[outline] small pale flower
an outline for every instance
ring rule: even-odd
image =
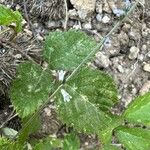
[[[73,96],[68,95],[70,94],[68,93],[63,89],[61,89],[61,93],[63,97],[64,101],[65,102],[69,102],[72,97]]]
[[[107,37],[104,43],[104,46],[107,48],[111,46],[111,41],[109,37]]]
[[[113,8],[113,13],[118,17],[122,16],[126,13],[124,12],[126,11],[116,8],[114,10]]]
[[[66,71],[61,70],[59,71],[58,72],[58,77],[59,81],[63,81],[64,79],[64,77],[66,73]]]

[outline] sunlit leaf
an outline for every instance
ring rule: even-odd
[[[121,150],[121,148],[113,145],[107,145],[109,144],[105,145],[104,145],[102,149],[103,150]]]
[[[22,127],[23,127],[21,131],[22,132],[18,132],[20,133],[18,139],[19,143],[22,143],[23,144],[28,138],[31,133],[34,133],[40,129],[41,125],[40,115],[38,115],[34,117],[32,116],[34,115],[31,115],[27,117],[22,119]],[[32,118],[32,124],[31,121],[27,127],[26,126],[26,125],[31,118]]]
[[[0,138],[0,150],[25,150],[25,146],[24,145],[20,145],[19,143],[9,140],[5,139],[7,138],[1,137]]]
[[[17,24],[16,25],[15,30],[16,32],[20,32],[22,29],[22,21],[23,19],[21,14],[17,11],[13,11],[12,9],[8,8],[5,6],[0,4],[0,25],[4,25],[8,26],[12,24],[13,23]]]
[[[80,31],[74,30],[70,30],[68,31],[63,32],[59,31],[51,32],[47,37],[44,46],[44,51],[43,55],[46,61],[48,62],[51,69],[62,70],[72,70],[76,68],[83,60],[93,49],[96,45],[96,44],[95,40],[86,35],[85,33]]]
[[[140,96],[134,99],[128,107],[124,114],[125,119],[129,120],[127,121],[135,122],[147,125],[150,125],[150,92],[142,96]]]
[[[66,135],[64,139],[63,148],[63,150],[79,150],[80,146],[80,141],[78,137],[73,133]]]
[[[112,106],[118,102],[118,95],[117,88],[112,78],[107,74],[101,71],[92,69],[88,67],[82,67],[82,69],[70,80],[66,83],[69,85],[73,88],[80,94],[84,96],[91,102],[94,104],[95,104],[102,110],[107,110],[111,108]]]
[[[27,62],[20,64],[18,68],[17,69],[17,76],[15,80],[13,82],[11,88],[10,97],[11,95],[11,100],[18,114],[21,118],[24,118],[28,116],[33,114],[39,107],[40,106],[47,100],[49,96],[49,92],[51,91],[52,85],[52,76],[41,68],[41,67],[37,65],[30,62]]]
[[[85,95],[80,94],[74,89],[67,85],[63,86],[60,93],[57,97],[57,105],[59,117],[61,118],[61,120],[69,126],[73,126],[78,131],[82,131],[87,133],[91,133],[100,134],[100,130],[101,132],[102,130],[110,125],[112,120],[111,117],[110,117],[99,109],[95,104],[91,103]]]
[[[132,128],[121,126],[115,129],[115,134],[117,137],[120,143],[121,142],[127,149],[128,150],[150,150],[150,130],[138,128]]]
[[[61,148],[63,144],[62,140],[56,138],[48,137],[48,138],[40,140],[35,146],[33,149],[34,150],[54,150],[56,148]]]

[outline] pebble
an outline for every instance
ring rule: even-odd
[[[106,15],[102,18],[102,22],[105,24],[109,23],[110,21],[110,17],[107,15]]]
[[[118,65],[117,68],[120,73],[124,73],[124,69],[123,69],[122,65]]]
[[[134,28],[136,29],[132,28],[129,33],[129,38],[136,41],[140,39],[141,37],[139,29]]]
[[[150,72],[150,64],[146,63],[145,65],[144,63],[143,69],[144,71],[149,72]]]
[[[97,14],[96,17],[97,21],[100,22],[102,21],[102,15],[101,14]]]
[[[61,26],[61,22],[59,21],[53,21],[51,20],[47,22],[47,27],[50,29],[57,28]]]
[[[150,80],[146,81],[148,82],[145,82],[139,92],[140,95],[144,95],[146,93],[150,91]]]
[[[129,43],[129,38],[127,34],[125,32],[121,31],[118,37],[120,41],[121,45],[125,45]]]
[[[74,19],[76,19],[78,15],[76,10],[74,9],[71,10],[70,9],[68,13],[69,17],[69,18]]]
[[[105,68],[109,67],[110,63],[110,61],[108,57],[101,52],[98,52],[96,55],[95,63],[100,67],[104,67]]]
[[[102,10],[103,6],[103,3],[100,1],[99,0],[96,4],[96,12],[100,14],[102,14],[103,8]]]
[[[145,45],[142,45],[141,49],[142,51],[146,51],[147,49],[147,45],[143,44]]]
[[[87,22],[89,23],[83,23],[82,26],[84,29],[92,29],[92,25],[91,22]]]
[[[129,31],[131,27],[131,25],[126,23],[125,23],[122,28],[123,31],[125,32],[129,32]]]
[[[132,60],[137,58],[139,52],[139,48],[134,46],[133,45],[130,49],[130,52],[128,56],[130,60],[131,59]]]
[[[103,11],[108,12],[106,13],[111,13],[112,12],[107,1],[108,0],[104,0]]]
[[[96,3],[96,0],[70,0],[71,3],[74,7],[75,8],[78,10],[83,10],[81,11],[85,10],[86,13],[87,11],[87,14],[94,12]]]

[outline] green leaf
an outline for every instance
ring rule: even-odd
[[[118,94],[116,86],[113,80],[109,75],[98,70],[95,70],[88,67],[83,67],[74,77],[67,82],[67,84],[71,86],[73,88],[77,90],[75,91],[84,96],[91,102],[95,104],[102,110],[109,110],[112,106],[118,102]]]
[[[125,110],[124,115],[125,119],[129,120],[127,121],[135,122],[147,125],[150,125],[150,92],[142,96],[140,96],[136,98],[135,99],[128,107],[126,111]]]
[[[24,145],[20,145],[19,143],[8,140],[6,138],[0,137],[0,150],[25,150]]]
[[[54,150],[54,148],[61,148],[62,146],[62,142],[63,144],[62,140],[50,137],[48,137],[48,138],[40,140],[39,143],[37,143],[33,149],[34,150]]]
[[[123,119],[119,116],[109,114],[111,115],[109,115],[112,119],[112,120],[108,126],[102,129],[104,130],[100,131],[99,138],[100,139],[102,144],[104,144],[108,145],[108,143],[111,143],[113,134],[113,130],[120,125],[122,125],[123,121]]]
[[[16,23],[16,27],[15,30],[16,32],[20,32],[22,29],[22,20],[23,20],[22,16],[18,11],[14,11],[9,8],[8,8],[5,6],[0,4],[0,25],[4,25],[8,26],[12,24],[12,23]]]
[[[49,94],[52,88],[52,76],[41,68],[41,67],[36,64],[34,64],[30,62],[26,62],[21,64],[20,64],[18,68],[17,69],[17,76],[15,80],[13,81],[10,94],[12,103],[16,110],[18,114],[21,118],[24,118],[28,116],[33,114],[42,104],[48,100]]]
[[[95,40],[94,40],[88,36],[83,32],[75,30],[70,30],[68,31],[63,32],[59,31],[51,32],[47,37],[44,46],[44,53],[43,55],[45,59],[49,64],[51,69],[58,70],[72,70],[76,68],[83,60],[92,50],[96,45],[96,44]]]
[[[79,150],[80,146],[80,141],[78,137],[73,133],[66,135],[64,139],[63,148],[63,150]]]
[[[128,149],[126,150],[150,150],[150,130],[138,128],[132,128],[121,126],[115,129],[115,134],[120,142]]]
[[[18,139],[19,143],[23,144],[27,139],[29,136],[29,134],[34,133],[40,129],[41,125],[40,115],[38,115],[35,117],[34,118],[32,114],[31,116],[29,116],[23,119],[22,120],[23,124],[22,122],[22,128],[23,126],[22,130],[19,135]],[[32,123],[29,124],[28,127],[23,127],[26,126],[27,122],[32,118],[33,118]]]
[[[102,149],[103,150],[121,150],[121,148],[113,145],[104,145]]]
[[[76,92],[75,89],[74,89],[67,85],[63,86],[65,87],[62,87],[61,91],[57,97],[57,105],[59,117],[61,118],[63,122],[67,124],[68,126],[72,126],[79,131],[88,133],[92,133],[99,134],[103,129],[104,128],[110,125],[112,120],[108,115],[101,111],[100,110],[97,106],[89,101],[85,95],[82,95]]]

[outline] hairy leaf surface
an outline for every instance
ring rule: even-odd
[[[39,115],[35,117],[32,116],[34,115],[31,115],[27,117],[22,119],[22,128],[21,132],[19,132],[18,140],[20,144],[24,144],[24,143],[28,138],[31,133],[34,133],[40,129],[41,125],[40,115]],[[31,124],[31,121],[29,125],[27,126],[29,127],[25,127],[27,123],[31,118],[33,119]]]
[[[40,140],[38,144],[37,143],[33,149],[34,150],[54,150],[56,148],[61,148],[63,144],[62,140],[50,137],[47,137],[47,138]]]
[[[107,127],[112,124],[110,124],[112,120],[111,117],[110,117],[99,109],[95,104],[91,103],[85,95],[80,94],[74,89],[67,85],[65,85],[61,90],[60,94],[58,96],[57,100],[58,112],[59,116],[62,120],[65,123],[69,126],[72,126],[79,131],[82,131],[87,133],[91,133],[100,134],[100,131]]]
[[[93,39],[88,36],[83,32],[74,30],[70,30],[65,32],[58,31],[52,32],[47,37],[44,46],[44,54],[43,54],[46,61],[48,62],[51,69],[62,70],[72,70],[76,68],[82,61],[93,49],[96,45],[96,43]]]
[[[138,128],[131,128],[127,127],[121,126],[117,128],[116,127],[115,134],[120,142],[129,150],[150,150],[150,130]]]
[[[25,150],[24,145],[20,145],[19,143],[11,141],[12,140],[7,140],[6,138],[2,137],[0,137],[0,150]]]
[[[145,94],[145,95],[137,97],[137,98],[134,99],[136,100],[133,100],[127,109],[124,114],[125,119],[127,119],[129,121],[136,122],[147,125],[150,125],[150,92],[148,93]]]
[[[107,145],[109,144],[105,145],[104,146],[102,149],[103,150],[123,150],[119,147],[117,147],[113,145]]]
[[[18,32],[20,32],[22,29],[22,16],[18,11],[14,11],[9,8],[8,8],[5,6],[0,4],[0,25],[4,25],[8,26],[13,23],[16,23],[15,31]]]
[[[80,141],[78,137],[73,133],[66,135],[64,139],[63,146],[63,150],[76,150],[80,149]]]
[[[91,69],[90,67],[82,67],[82,69],[71,79],[66,83],[71,86],[73,88],[80,94],[84,96],[91,102],[95,104],[102,110],[107,110],[111,108],[114,104],[118,102],[118,94],[116,86],[113,80],[109,75],[98,70]]]
[[[50,74],[45,71],[39,66],[30,62],[27,62],[20,64],[18,68],[17,69],[17,75],[16,79],[12,83],[10,95],[11,95],[11,100],[18,114],[21,118],[24,118],[28,116],[33,114],[38,107],[42,105],[47,100],[52,87],[52,78]]]

